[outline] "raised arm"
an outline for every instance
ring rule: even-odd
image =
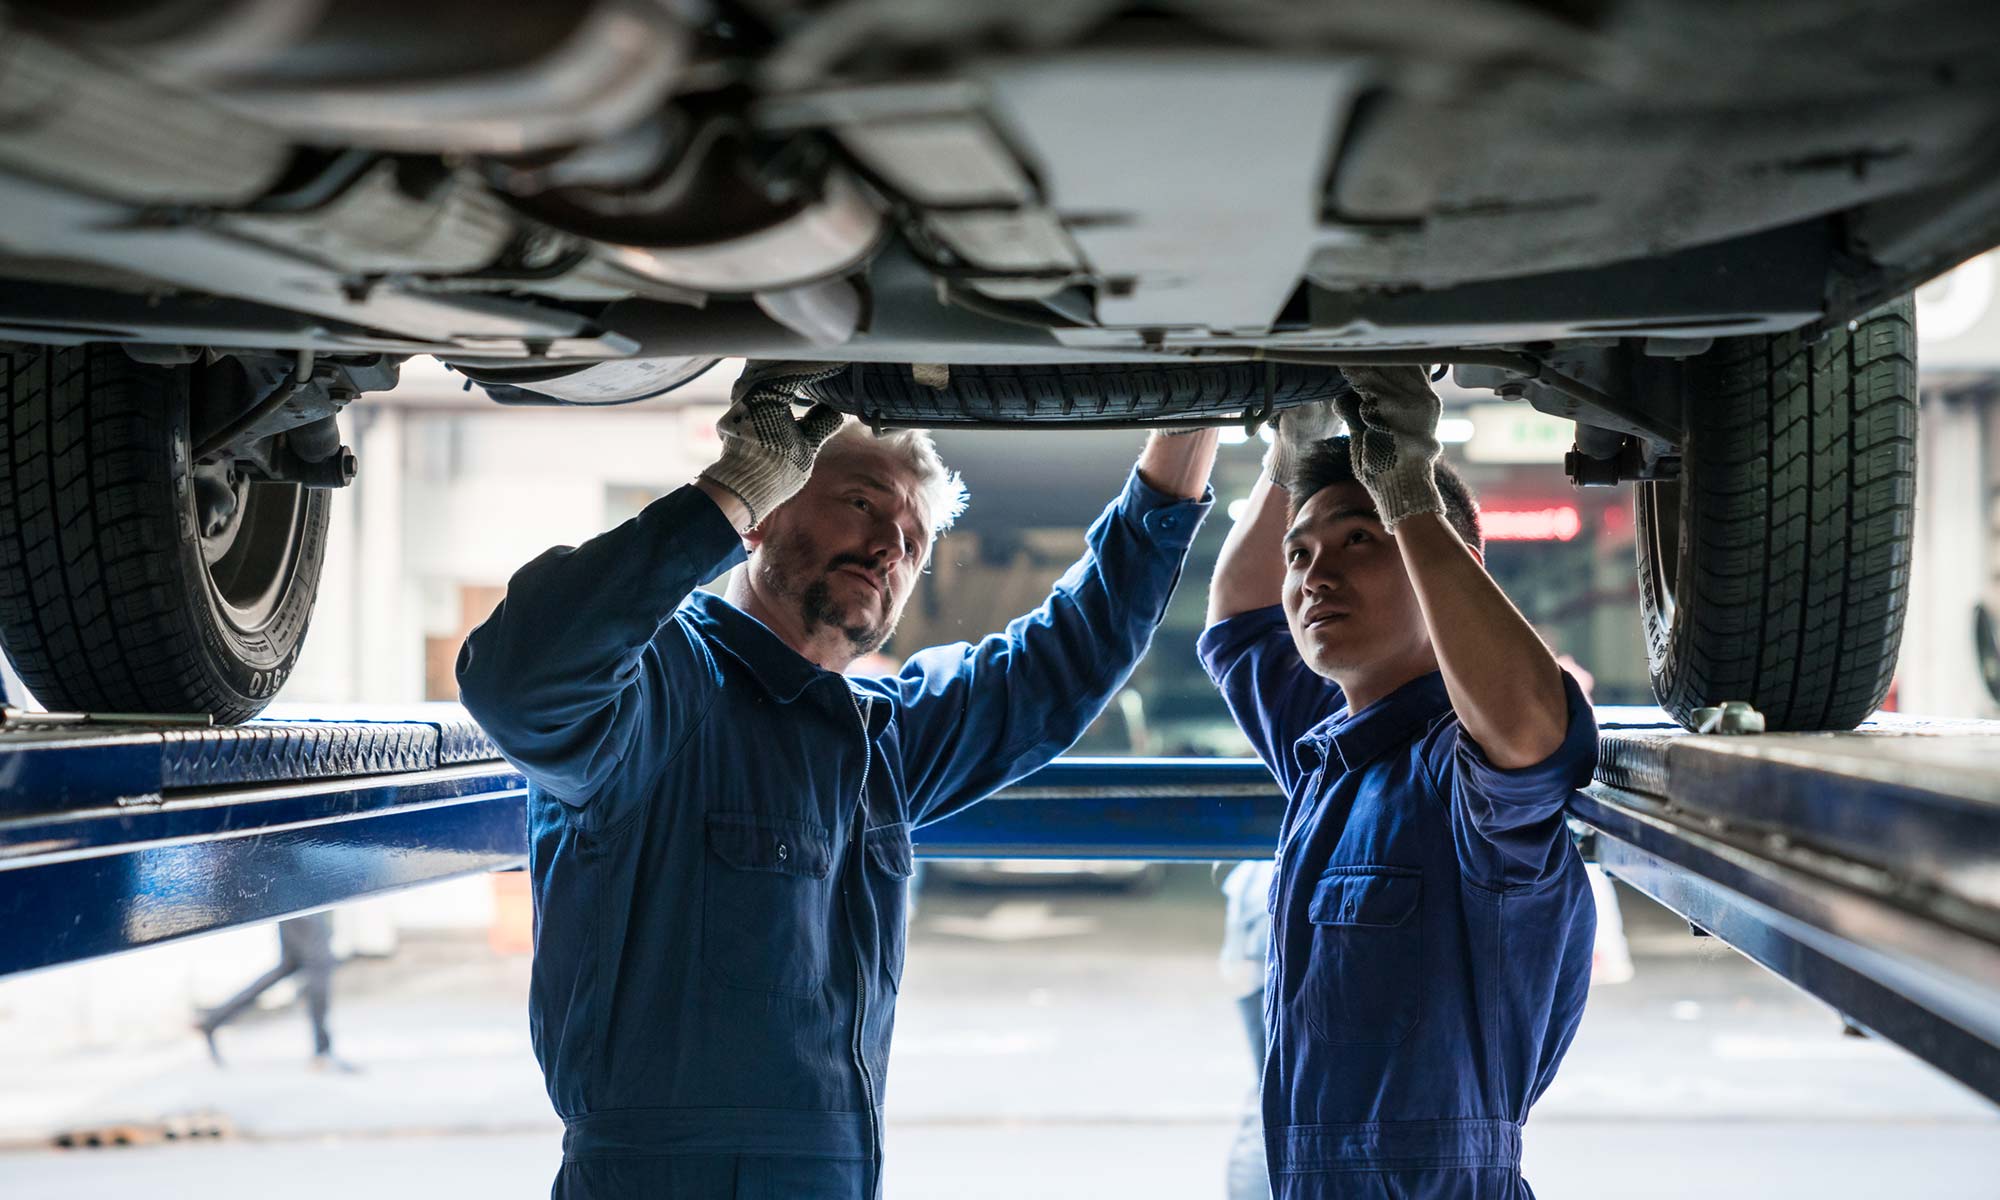
[[[1334,402],[1324,401],[1287,410],[1274,421],[1276,436],[1249,499],[1248,510],[1227,535],[1210,582],[1206,623],[1211,626],[1232,616],[1280,604],[1285,573],[1281,543],[1288,516],[1287,486],[1294,466],[1310,447],[1337,432],[1339,419]]]
[[[1232,526],[1219,553],[1209,585],[1206,624],[1211,626],[1236,615],[1280,604],[1285,572],[1281,544],[1288,516],[1286,492],[1275,483],[1267,467],[1254,485],[1245,515]]]
[[[1288,524],[1289,504],[1284,482],[1308,447],[1333,433],[1338,421],[1332,402],[1289,410],[1277,419],[1275,440],[1243,514],[1227,535],[1210,581],[1206,627],[1197,647],[1201,661],[1254,750],[1289,793],[1297,779],[1291,744],[1298,735],[1343,703],[1339,688],[1312,672],[1300,657],[1280,609],[1285,571],[1281,543]]]
[[[678,678],[649,651],[662,626],[695,587],[712,578],[742,554],[741,531],[803,487],[820,444],[841,423],[838,413],[818,409],[794,421],[790,381],[800,373],[796,364],[776,363],[748,369],[737,385],[734,402],[717,426],[724,452],[696,482],[656,501],[632,520],[579,546],[550,549],[514,574],[503,602],[463,645],[456,668],[462,701],[507,757],[538,783],[574,807],[586,806],[619,768],[644,770],[632,756],[643,749],[671,746],[682,718],[705,704],[696,680]]]
[[[1174,433],[1155,433],[1149,436],[1135,465],[1140,477],[1150,486],[1164,495],[1185,500],[1198,500],[1205,494],[1219,445],[1219,432],[1214,429],[1196,429]]]
[[[1570,719],[1559,667],[1549,649],[1450,526],[1437,513],[1421,513],[1399,523],[1394,536],[1420,604],[1438,662],[1461,725],[1496,767],[1519,768],[1542,762],[1562,744]]]
[[[586,806],[621,765],[626,767],[646,715],[661,716],[659,705],[692,699],[680,689],[665,687],[645,669],[644,657],[660,627],[692,589],[721,571],[742,549],[724,512],[692,484],[652,503],[637,517],[576,547],[554,547],[515,573],[499,608],[466,639],[456,669],[462,702],[506,756],[536,782],[574,807]]]
[[[1459,722],[1494,766],[1509,770],[1539,764],[1562,745],[1571,720],[1560,670],[1548,648],[1443,518],[1443,503],[1434,481],[1433,465],[1441,449],[1435,435],[1440,405],[1421,368],[1355,368],[1345,370],[1359,394],[1341,403],[1353,436],[1355,473],[1375,501],[1380,518],[1393,535],[1419,601],[1435,653]]]

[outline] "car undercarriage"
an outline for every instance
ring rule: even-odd
[[[2000,238],[2000,34],[1979,3],[1671,3],[1661,0],[1360,4],[904,0],[892,4],[583,0],[527,5],[238,0],[13,3],[0,5],[0,350],[8,364],[10,493],[3,498],[0,635],[35,690],[71,705],[251,715],[282,681],[306,621],[323,497],[365,467],[341,447],[337,415],[415,354],[434,355],[505,403],[600,405],[658,397],[728,356],[853,363],[803,394],[880,426],[1254,423],[1339,390],[1342,364],[1451,363],[1459,380],[1578,423],[1568,473],[1582,485],[1635,481],[1656,687],[1681,719],[1720,699],[1753,699],[1783,726],[1853,725],[1886,691],[1906,589],[1914,372],[1908,291]],[[162,552],[142,605],[112,571],[68,570],[116,524],[57,518],[100,501],[145,518]],[[155,460],[114,488],[61,455],[73,435],[94,455]],[[91,666],[111,644],[178,646],[125,670]],[[182,614],[128,639],[129,611]]]

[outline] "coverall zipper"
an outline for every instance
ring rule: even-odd
[[[865,968],[860,957],[861,942],[855,916],[857,897],[851,895],[847,908],[856,975],[855,1010],[851,1044],[852,1056],[862,1083],[869,1127],[871,1152],[869,1196],[876,1195],[882,1155],[882,1138],[877,1118],[872,1079],[865,1060],[864,1040],[867,987]],[[866,787],[872,763],[872,748],[868,735],[869,720],[872,713],[872,697],[863,699],[849,693],[859,720],[864,758],[854,826],[854,869],[862,887],[866,887],[865,839],[869,813]]]

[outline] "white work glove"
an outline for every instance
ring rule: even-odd
[[[1352,471],[1374,501],[1383,526],[1391,531],[1405,518],[1424,512],[1442,513],[1444,505],[1434,479],[1434,465],[1442,450],[1436,434],[1442,406],[1422,366],[1354,367],[1341,368],[1355,392],[1336,401],[1350,430]]]
[[[753,527],[807,484],[819,447],[843,424],[843,414],[822,403],[796,421],[791,414],[798,387],[844,369],[841,364],[780,362],[751,364],[732,390],[732,405],[716,425],[724,452],[700,477],[734,494],[747,507]]]
[[[1333,400],[1313,402],[1286,410],[1274,419],[1275,440],[1265,459],[1265,471],[1279,488],[1290,489],[1293,473],[1304,456],[1317,445],[1340,432],[1340,416]]]

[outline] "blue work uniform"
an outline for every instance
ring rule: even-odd
[[[1421,676],[1359,712],[1348,713],[1340,689],[1304,665],[1278,606],[1233,616],[1206,629],[1197,645],[1203,663],[1242,728],[1289,797],[1270,896],[1273,930],[1265,999],[1269,1046],[1262,1082],[1266,1149],[1274,1195],[1282,1200],[1329,1197],[1492,1198],[1533,1196],[1520,1174],[1521,1124],[1554,1075],[1582,1018],[1596,918],[1584,867],[1566,832],[1563,807],[1595,770],[1597,731],[1592,711],[1567,673],[1568,727],[1564,742],[1540,764],[1512,771],[1494,766],[1457,721],[1440,674]]]
[[[758,621],[713,594],[690,592],[742,557],[739,537],[706,494],[686,486],[580,547],[551,549],[515,574],[501,607],[466,640],[457,669],[464,704],[530,782],[528,812],[535,919],[531,1037],[566,1135],[555,1197],[866,1197],[877,1193],[887,1058],[903,958],[912,828],[963,808],[1046,763],[1078,737],[1143,656],[1207,505],[1157,493],[1135,475],[1087,533],[1088,549],[1040,608],[984,640],[920,650],[895,677],[850,680],[809,663]]]

